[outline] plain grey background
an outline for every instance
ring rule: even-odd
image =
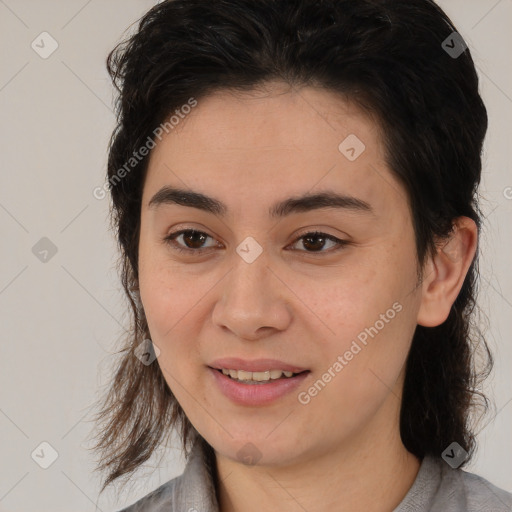
[[[146,464],[118,498],[112,490],[98,498],[99,476],[93,473],[94,460],[89,450],[91,406],[108,380],[112,354],[128,320],[127,309],[115,269],[116,247],[107,223],[108,199],[98,200],[93,195],[94,188],[104,184],[107,144],[114,124],[113,91],[105,69],[105,57],[130,26],[156,2],[149,0],[0,0],[1,67],[0,72],[1,151],[0,216],[1,237],[0,312],[2,335],[0,366],[0,510],[13,512],[118,510],[182,471],[184,462],[177,442]],[[512,0],[445,0],[438,2],[447,11],[470,48],[481,79],[481,91],[488,110],[490,123],[485,148],[482,193],[486,222],[481,238],[481,288],[479,304],[489,317],[488,341],[496,357],[496,369],[484,388],[494,399],[495,409],[480,426],[479,450],[469,469],[512,492],[512,353],[510,334],[512,327],[512,276],[509,268],[512,251],[512,187],[511,162],[512,76],[508,59],[512,48]]]

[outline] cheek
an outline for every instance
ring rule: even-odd
[[[165,252],[153,248],[146,253],[142,251],[139,266],[139,279],[141,300],[144,308],[151,338],[160,351],[157,361],[168,385],[184,409],[193,407],[194,403],[189,403],[191,395],[197,398],[204,392],[204,351],[200,340],[206,339],[200,333],[208,321],[208,315],[211,310],[211,294],[220,277],[217,272],[207,271],[200,275],[184,265],[172,261]]]
[[[370,414],[389,394],[399,378],[408,353],[416,325],[416,316],[418,305],[417,294],[412,292],[416,281],[415,266],[403,259],[390,253],[389,257],[380,259],[368,265],[360,266],[329,287],[325,295],[316,294],[311,300],[317,306],[316,310],[330,328],[330,333],[321,337],[318,344],[321,364],[316,368],[320,382],[312,389],[304,389],[311,397],[312,409],[325,412],[336,422],[354,422],[356,417],[346,414],[347,410],[358,411],[358,415]],[[399,394],[399,389],[393,392]]]
[[[151,338],[160,351],[157,361],[164,378],[171,391],[188,415],[195,405],[190,396],[199,398],[203,392],[199,377],[199,370],[202,366],[199,347],[195,341],[199,339],[198,330],[198,322],[194,322],[191,315],[199,311],[192,306],[197,303],[196,293],[198,286],[195,290],[190,287],[183,286],[179,278],[168,279],[169,268],[148,265],[146,269],[140,272],[140,282],[141,298],[145,312]]]
[[[172,334],[171,329],[186,312],[195,294],[195,289],[187,285],[188,281],[185,272],[170,260],[163,247],[159,246],[146,238],[141,238],[139,257],[139,282],[141,299],[152,335],[160,338],[165,337],[165,333]]]
[[[399,316],[406,313],[402,310],[378,331],[379,324],[374,328],[375,321],[363,328],[351,326],[350,332],[333,341],[326,347],[325,362],[318,370],[315,380],[309,383],[309,387],[299,390],[305,393],[300,396],[304,414],[308,417],[310,430],[319,430],[326,439],[331,437],[333,426],[337,432],[355,433],[375,415],[386,403],[393,408],[393,404],[400,402],[400,388],[402,371],[406,359],[413,330],[410,326],[407,318]],[[359,340],[364,339],[364,343]]]
[[[343,267],[332,271],[328,279],[313,283],[311,278],[294,276],[294,291],[325,326],[321,333],[343,345],[366,328],[371,326],[397,302],[402,303],[412,288],[414,282],[412,273],[402,261],[392,258],[384,258],[381,253],[346,263]],[[395,315],[393,309],[389,315]]]
[[[182,274],[171,267],[168,261],[164,261],[157,248],[146,250],[142,244],[139,256],[139,282],[141,299],[152,340],[162,352],[157,360],[165,362],[166,367],[176,360],[172,353],[184,345],[179,343],[180,336],[179,332],[180,324],[180,319],[184,318],[191,308],[190,304],[193,300],[194,290],[184,284]]]

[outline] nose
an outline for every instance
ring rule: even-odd
[[[240,339],[251,340],[257,340],[286,329],[291,321],[290,298],[291,293],[282,280],[278,278],[276,270],[269,267],[267,259],[263,254],[252,263],[248,263],[239,257],[228,275],[221,281],[220,296],[213,309],[212,318],[214,325],[231,332]]]

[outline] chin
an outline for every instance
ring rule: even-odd
[[[269,439],[266,430],[261,430],[260,433],[253,428],[252,432],[248,432],[240,435],[231,437],[227,434],[220,438],[212,439],[211,436],[203,436],[218,454],[235,462],[247,465],[272,466],[278,466],[289,463],[293,463],[301,455],[297,449],[297,441],[292,437],[284,435],[285,439]]]

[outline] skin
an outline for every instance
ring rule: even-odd
[[[399,436],[399,411],[406,358],[416,325],[434,326],[444,322],[458,294],[476,249],[477,231],[473,221],[461,216],[452,242],[425,263],[423,280],[418,283],[413,225],[405,191],[385,163],[381,136],[376,122],[333,93],[308,87],[296,91],[281,83],[269,83],[265,89],[242,94],[222,91],[204,98],[175,129],[164,136],[152,152],[143,191],[139,253],[140,293],[153,341],[161,351],[157,360],[168,384],[193,425],[215,450],[219,477],[216,488],[221,512],[270,510],[291,511],[390,511],[400,503],[413,483],[421,462],[404,448]],[[403,308],[307,405],[300,404],[295,391],[265,406],[250,407],[234,404],[219,391],[206,365],[218,357],[238,356],[245,359],[276,358],[311,370],[299,391],[308,390],[366,328],[373,325],[397,301]],[[282,219],[269,218],[268,208],[279,200],[321,190],[330,190],[358,197],[371,205],[373,214],[337,209],[325,209],[296,213]],[[185,206],[169,204],[150,209],[147,202],[165,184],[193,190],[220,199],[229,209],[223,217]],[[178,253],[164,237],[186,227],[209,235],[202,244],[211,249],[199,257]],[[235,248],[249,235],[264,249],[261,255],[250,265],[239,256]],[[355,161],[349,161],[337,147],[350,134],[356,134],[366,148]],[[309,244],[300,236],[315,230],[350,242],[338,251],[334,242]],[[257,448],[260,458],[254,465],[245,465],[236,453],[249,442]],[[187,247],[185,238],[179,237],[175,244]]]

